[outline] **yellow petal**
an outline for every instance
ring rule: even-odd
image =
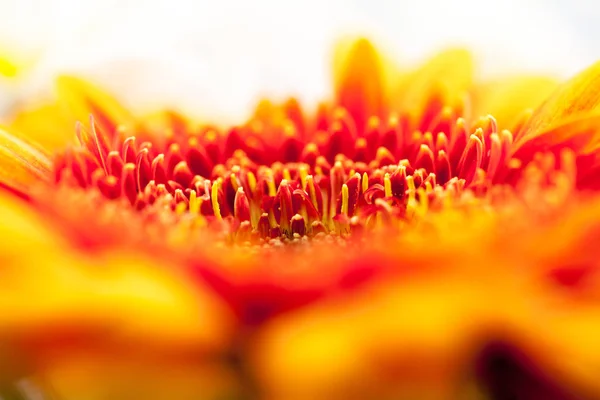
[[[414,121],[420,121],[425,115],[432,100],[437,101],[444,105],[452,107],[458,106],[464,98],[473,81],[474,65],[472,57],[468,51],[461,49],[450,49],[435,56],[414,72],[406,76],[393,90],[391,97],[391,109],[406,112],[413,116]]]
[[[99,128],[111,135],[120,124],[129,127],[134,126],[135,121],[131,113],[119,104],[119,103],[113,96],[91,83],[80,78],[69,76],[62,76],[57,79],[56,85],[59,98],[59,102],[65,111],[68,121],[73,124],[77,121],[83,122],[87,122],[92,113]]]
[[[19,110],[9,126],[10,129],[16,136],[33,140],[37,142],[47,150],[52,151],[64,148],[66,144],[74,142],[75,136],[75,123],[64,115],[62,108],[57,103],[51,103],[31,108]]]
[[[11,60],[5,57],[0,57],[0,75],[5,76],[3,77],[13,78],[18,74],[19,70],[18,66]]]
[[[259,340],[255,355],[257,375],[269,398],[304,399],[390,398],[401,395],[405,398],[439,399],[453,397],[451,393],[460,379],[472,345],[476,346],[480,334],[493,325],[505,323],[507,319],[503,312],[493,283],[473,285],[462,278],[445,276],[437,279],[430,275],[426,280],[377,286],[325,303],[287,315],[267,326]]]
[[[0,328],[4,340],[16,344],[11,350],[20,350],[22,357],[35,355],[41,358],[44,351],[52,351],[55,338],[59,341],[66,335],[72,338],[82,338],[84,344],[101,344],[107,346],[148,346],[166,349],[192,346],[206,352],[220,352],[228,342],[231,318],[226,308],[211,292],[175,268],[169,268],[140,254],[117,252],[107,254],[95,253],[93,257],[79,251],[41,214],[30,205],[0,192],[0,214],[4,217],[0,228],[0,239],[4,245],[0,257],[0,291]]]
[[[518,142],[529,140],[540,132],[549,130],[554,125],[561,122],[563,119],[583,113],[590,112],[597,110],[600,103],[600,62],[598,62],[563,84],[538,108],[523,128],[522,132],[516,140]]]
[[[75,137],[75,123],[79,121],[87,124],[90,114],[94,115],[95,121],[99,128],[108,133],[113,133],[119,124],[132,129],[135,125],[134,117],[112,96],[91,83],[79,78],[68,76],[62,76],[56,80],[56,89],[58,98],[56,102],[50,102],[19,110],[10,124],[10,129],[17,136],[33,140],[49,151],[61,149],[66,145],[73,142]]]
[[[575,304],[558,300],[540,310],[540,323],[549,328],[543,330],[549,334],[544,336],[543,342],[547,347],[544,361],[552,366],[563,377],[571,381],[575,387],[580,387],[588,393],[600,394],[600,384],[597,378],[591,371],[596,370],[600,367],[600,350],[597,339],[600,334],[600,322],[597,317],[600,309],[597,304],[590,307],[583,307],[579,304]],[[539,330],[535,330],[531,335],[531,341],[539,340]],[[544,310],[554,310],[548,315],[544,315]]]
[[[48,179],[50,171],[51,164],[48,158],[38,145],[15,136],[0,128],[0,186],[9,188],[17,191],[22,194],[26,194],[32,184]]]
[[[29,52],[5,42],[0,44],[0,76],[11,79],[18,79],[25,73],[30,71],[36,64],[39,59],[40,54]]]
[[[194,289],[180,277],[143,258],[125,254],[102,257],[99,263],[80,256],[64,247],[62,254],[42,248],[37,255],[29,256],[23,255],[3,262],[3,295],[0,301],[0,326],[5,334],[20,333],[15,339],[36,342],[40,337],[38,332],[45,329],[47,335],[51,336],[52,327],[66,326],[78,333],[82,332],[101,333],[107,342],[134,342],[143,339],[145,343],[199,343],[211,348],[213,344],[218,348],[225,338],[219,328],[223,327],[221,315],[217,312],[216,301],[201,291]]]
[[[155,111],[145,114],[140,117],[140,129],[145,132],[155,133],[159,135],[172,134],[178,134],[190,132],[192,125],[191,121],[187,117],[172,110],[158,110],[160,111]]]
[[[474,87],[472,93],[472,98],[473,116],[493,115],[501,129],[508,129],[514,132],[513,128],[524,111],[538,107],[542,101],[546,99],[558,85],[555,79],[546,77],[524,76],[518,76],[480,84]]]
[[[380,56],[374,46],[366,39],[360,39],[351,43],[345,42],[341,43],[336,50],[334,59],[335,99],[337,104],[345,108],[353,117],[359,130],[362,130],[370,116],[381,116],[385,106],[385,85]]]
[[[0,191],[0,215],[2,215],[2,222],[0,225],[0,239],[4,245],[0,256],[4,259],[10,259],[24,255],[31,254],[31,249],[34,248],[43,250],[54,249],[60,252],[60,240],[58,236],[51,233],[50,227],[41,215],[29,204],[22,201],[7,193]]]

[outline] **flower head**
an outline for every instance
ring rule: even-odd
[[[95,357],[143,338],[160,355],[183,369],[192,348],[202,356],[200,367],[231,391],[274,398],[383,398],[422,392],[422,398],[467,397],[469,390],[486,391],[493,397],[548,398],[561,395],[568,386],[583,393],[597,389],[593,380],[548,355],[548,351],[569,352],[593,364],[600,358],[553,332],[537,343],[531,317],[539,317],[545,328],[576,335],[582,327],[595,331],[587,310],[561,324],[565,309],[547,310],[555,301],[580,302],[596,311],[594,243],[596,239],[597,137],[597,65],[558,87],[550,79],[519,79],[501,84],[474,84],[472,60],[465,50],[443,52],[415,72],[403,74],[363,39],[342,46],[336,55],[334,97],[309,113],[294,98],[279,104],[262,100],[248,122],[225,129],[206,124],[197,127],[184,117],[170,110],[150,118],[135,118],[105,92],[77,78],[60,78],[60,99],[76,123],[76,142],[57,147],[57,137],[32,136],[31,127],[46,125],[42,133],[62,123],[25,115],[15,119],[14,134],[0,131],[0,185],[5,191],[4,207],[27,215],[5,237],[26,237],[32,230],[36,254],[7,253],[7,261],[39,267],[51,306],[42,307],[21,301],[14,310],[27,306],[37,318],[25,319],[8,314],[0,319],[10,333],[30,325],[56,327],[56,337],[85,338],[74,347],[94,350]],[[66,346],[63,340],[45,340],[29,332],[18,348],[25,354],[39,354],[39,359],[24,366],[58,379],[64,361],[57,362],[55,350]],[[34,269],[15,270],[18,296],[29,292],[40,298],[39,286],[29,286]],[[38,116],[61,107],[53,105],[34,112]],[[569,233],[567,241],[557,237],[560,228]],[[78,291],[64,290],[67,285],[78,285]],[[498,362],[510,371],[496,370]]]

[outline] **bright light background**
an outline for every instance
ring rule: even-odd
[[[489,76],[518,71],[540,71],[567,77],[600,58],[600,9],[593,0],[502,0],[488,1],[466,0],[309,0],[295,1],[273,0],[96,0],[0,0],[0,47],[22,55],[39,57],[39,62],[29,75],[26,86],[18,86],[17,96],[28,97],[51,87],[52,77],[61,72],[75,72],[96,79],[118,94],[124,102],[135,109],[164,105],[171,105],[195,115],[219,118],[238,118],[246,114],[260,94],[278,97],[294,94],[306,102],[313,102],[329,94],[331,48],[336,39],[348,33],[366,34],[404,63],[413,63],[448,45],[465,45],[472,49],[479,60],[481,75]],[[6,107],[13,98],[5,95],[2,101]]]

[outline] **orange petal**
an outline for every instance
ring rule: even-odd
[[[473,79],[474,65],[471,54],[467,51],[462,49],[451,49],[441,53],[434,57],[413,73],[406,76],[393,90],[391,98],[391,108],[409,113],[413,118],[413,122],[421,121],[429,113],[428,108],[434,100],[444,105],[454,107],[459,107],[472,83]],[[436,114],[440,110],[429,110]]]
[[[586,115],[574,116],[566,119],[557,124],[542,130],[533,135],[527,141],[523,140],[517,142],[513,148],[513,155],[521,160],[530,160],[536,152],[551,151],[560,150],[564,148],[568,148],[574,151],[579,156],[591,154],[597,150],[600,144],[600,112],[593,115]]]
[[[558,84],[555,80],[547,77],[521,76],[517,76],[477,85],[472,91],[472,98],[473,116],[493,115],[501,129],[508,129],[514,132],[514,128],[519,118],[525,110],[535,108],[555,90]]]
[[[517,143],[530,140],[541,132],[550,130],[553,125],[561,122],[564,118],[575,115],[596,110],[600,104],[600,62],[598,62],[560,86],[534,113],[522,130],[522,132],[516,140]]]
[[[375,47],[366,39],[355,40],[350,46],[346,43],[338,46],[334,60],[335,96],[336,103],[346,109],[353,117],[358,128],[362,130],[370,116],[381,116],[384,110],[386,98],[384,80],[382,69],[382,61]]]
[[[600,112],[593,115],[576,115],[531,136],[529,140],[522,140],[513,146],[513,157],[522,161],[522,165],[527,165],[537,152],[551,152],[558,156],[563,149],[570,149],[577,155],[577,187],[582,188],[598,188],[600,184],[597,173],[600,168]]]
[[[73,355],[66,357],[59,355],[45,365],[42,373],[45,382],[52,390],[53,398],[97,400],[110,399],[116,400],[135,399],[161,400],[184,399],[197,399],[210,400],[243,398],[241,387],[233,367],[218,359],[203,359],[197,356],[192,360],[179,357],[175,359],[153,354],[133,354],[127,349],[123,349],[117,355],[99,351]]]
[[[45,180],[49,177],[51,163],[46,154],[37,145],[15,136],[1,129],[0,130],[0,187],[8,188],[26,196],[30,186],[37,182]]]
[[[114,132],[119,125],[124,125],[128,127],[134,126],[134,119],[131,113],[121,106],[115,98],[100,88],[91,83],[79,78],[68,76],[62,76],[57,79],[56,85],[60,103],[66,112],[67,117],[73,124],[77,121],[89,121],[89,114],[93,114],[96,122],[102,130],[110,134]]]

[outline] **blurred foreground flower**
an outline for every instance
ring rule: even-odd
[[[471,56],[460,49],[442,53],[414,72],[402,73],[363,39],[341,46],[336,54],[334,98],[307,114],[293,98],[279,105],[263,100],[247,123],[225,130],[204,124],[199,127],[171,110],[137,119],[99,88],[73,77],[59,79],[59,102],[19,115],[8,130],[0,132],[0,203],[4,209],[0,324],[5,341],[0,353],[2,382],[10,392],[23,377],[30,377],[58,398],[79,399],[177,398],[352,399],[554,399],[599,397],[600,387],[594,373],[600,365],[600,281],[597,274],[600,225],[598,112],[600,64],[559,86],[549,79],[520,77],[497,83],[473,83]],[[87,121],[76,125],[77,144],[64,140],[62,110],[68,110],[66,121]]]

